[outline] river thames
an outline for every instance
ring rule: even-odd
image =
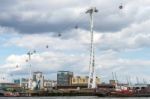
[[[132,98],[134,97],[129,98],[128,96],[128,98],[122,97],[124,98],[119,97],[117,98],[113,97],[113,98],[108,97],[104,97],[90,96],[76,96],[72,97],[0,97],[0,99],[150,99],[150,97],[136,97]]]

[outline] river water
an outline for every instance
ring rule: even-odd
[[[117,98],[112,97],[114,98],[108,98],[110,97],[106,98],[93,96],[75,96],[73,97],[0,97],[0,99],[150,99],[150,97],[142,97],[128,98],[123,98],[125,97],[121,98],[119,97]]]

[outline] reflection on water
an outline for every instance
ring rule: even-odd
[[[120,97],[116,98],[114,97],[112,98],[108,97],[104,98],[105,97],[90,96],[75,96],[71,97],[0,97],[0,99],[150,99],[150,96],[149,98],[147,97],[139,97],[131,98],[133,97],[129,98],[123,98],[125,97],[121,98]]]

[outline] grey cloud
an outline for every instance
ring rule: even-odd
[[[131,49],[135,49],[140,48],[149,47],[148,41],[149,37],[146,37],[149,32],[148,24],[150,22],[147,17],[143,17],[143,20],[139,19],[143,16],[141,13],[144,13],[149,9],[149,8],[146,3],[139,3],[139,9],[135,10],[138,6],[132,4],[137,1],[126,1],[125,3],[125,7],[122,12],[117,8],[118,6],[118,1],[116,1],[116,5],[114,2],[106,1],[94,1],[98,3],[94,5],[96,5],[98,9],[105,9],[103,10],[99,10],[99,13],[95,14],[95,20],[94,18],[95,25],[94,29],[99,32],[96,33],[105,33],[103,32],[107,33],[100,37],[98,42],[96,46],[97,46],[98,49],[102,50],[106,50],[123,51]],[[69,1],[71,4],[70,6],[67,2],[66,4],[67,0],[63,1],[62,2],[61,8],[55,9],[59,6],[58,5],[55,7],[51,7],[54,8],[49,10],[53,12],[46,11],[44,7],[41,11],[41,8],[37,8],[37,5],[39,5],[39,2],[34,2],[36,1],[32,0],[32,3],[29,5],[28,3],[23,7],[21,6],[22,10],[23,9],[23,12],[14,12],[7,14],[11,15],[7,17],[4,17],[0,16],[0,23],[2,26],[13,27],[13,29],[20,32],[21,33],[30,33],[28,34],[37,33],[49,33],[54,34],[51,36],[57,36],[57,34],[61,33],[64,35],[60,38],[63,40],[77,40],[81,42],[79,42],[82,46],[86,46],[88,44],[86,39],[90,39],[89,38],[84,38],[84,42],[82,36],[87,36],[89,32],[85,31],[87,33],[81,34],[80,33],[80,28],[89,30],[89,15],[85,14],[84,10],[87,6],[86,1],[84,5],[83,3],[83,8],[81,8],[80,14],[74,10],[80,6],[80,8],[82,4],[77,4],[81,1],[73,1],[77,7],[73,6],[73,4]],[[26,6],[31,6],[32,5],[36,5],[34,9],[30,11],[29,11],[22,8],[26,8]],[[79,29],[75,30],[74,25],[78,24],[79,25]],[[44,0],[40,6],[41,7],[48,1]],[[146,36],[141,36],[137,34],[143,34]],[[147,10],[142,10],[142,6],[143,7]],[[5,13],[1,15],[5,16]],[[47,5],[46,3],[46,9],[47,7],[48,3]],[[146,5],[146,8],[143,6]],[[66,7],[63,5],[67,5]],[[140,1],[142,0],[137,0]],[[76,31],[71,31],[74,30]]]
[[[5,7],[4,5],[1,10],[1,11],[5,13],[0,16],[0,25],[13,28],[21,33],[34,33],[55,32],[63,32],[70,29],[74,28],[75,25],[78,24],[80,28],[85,29],[87,30],[89,26],[89,21],[88,23],[89,18],[83,11],[84,8],[86,10],[89,5],[89,1],[79,1],[81,0],[74,1],[76,0],[71,1],[65,0],[60,2],[56,1],[53,1],[49,2],[48,0],[40,1],[30,0],[32,1],[23,1],[15,0],[15,2],[11,3],[13,1],[9,1],[7,0],[4,2],[4,0],[3,0],[1,4],[4,3]],[[106,32],[111,31],[118,31],[125,27],[129,26],[134,20],[132,19],[135,17],[129,17],[133,14],[128,13],[126,13],[130,15],[120,16],[120,13],[124,13],[124,11],[122,11],[118,10],[118,6],[119,4],[117,0],[115,3],[108,0],[104,2],[96,1],[94,1],[96,6],[99,10],[99,13],[95,15],[95,30],[98,31]],[[82,11],[79,10],[79,13],[77,9],[82,9]],[[61,3],[61,5],[59,4],[57,3]]]

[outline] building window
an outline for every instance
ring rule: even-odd
[[[85,82],[85,79],[83,79],[83,82]]]
[[[73,82],[75,82],[75,79],[73,79]]]

